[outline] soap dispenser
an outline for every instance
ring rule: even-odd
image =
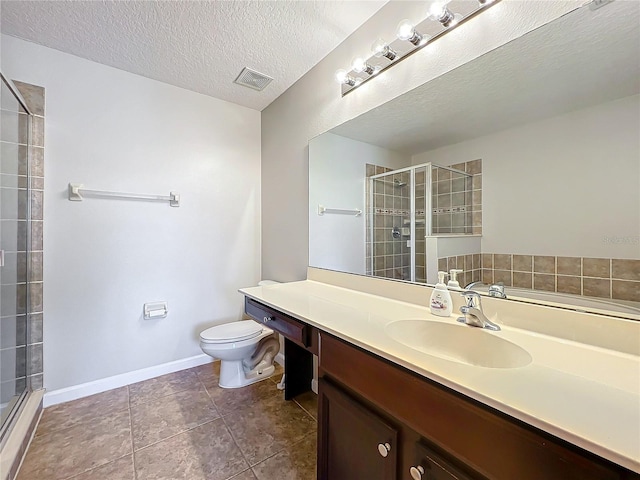
[[[445,317],[451,315],[452,311],[452,298],[444,282],[447,272],[439,271],[438,274],[438,281],[432,293],[430,301],[430,309],[432,314]]]
[[[457,280],[457,275],[461,273],[465,270],[459,269],[453,269],[451,270],[450,271],[450,279],[448,283],[447,284],[449,287],[460,288],[459,282]]]

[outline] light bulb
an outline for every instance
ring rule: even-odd
[[[352,70],[357,73],[361,73],[363,72],[371,76],[374,72],[374,67],[368,64],[367,61],[360,57],[358,57],[353,60],[352,65]]]
[[[449,10],[447,6],[450,0],[444,0],[438,1],[432,3],[429,9],[428,16],[429,19],[440,22],[445,28],[451,27],[458,23],[463,17],[459,14],[454,14]]]
[[[400,22],[397,28],[397,35],[398,39],[405,41],[410,40],[415,33],[414,25],[410,21],[405,19]]]
[[[335,79],[338,83],[353,86],[356,84],[355,80],[349,75],[347,71],[343,69],[340,69],[336,71],[335,75]]]
[[[366,61],[362,58],[358,57],[353,60],[352,65],[352,70],[358,73],[362,72],[366,69],[367,65]]]
[[[404,41],[408,41],[414,45],[418,46],[424,43],[425,37],[416,31],[413,24],[408,20],[404,20],[399,23],[397,30],[397,38]]]
[[[374,56],[379,57],[377,58],[384,56],[385,53],[388,48],[388,46],[384,39],[380,38],[378,38],[372,45],[371,49]]]
[[[378,58],[385,57],[392,61],[396,58],[396,52],[392,50],[384,39],[378,38],[372,45],[371,49],[374,56]]]
[[[431,4],[429,11],[429,18],[433,20],[439,20],[445,12],[446,6],[448,2],[444,1],[436,1]]]
[[[337,82],[342,84],[346,83],[346,82],[348,78],[348,73],[345,69],[340,69],[335,72],[335,78]]]

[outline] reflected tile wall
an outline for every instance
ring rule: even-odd
[[[366,237],[366,274],[380,277],[406,280],[410,279],[410,250],[406,243],[410,236],[404,234],[403,229],[409,220],[410,199],[409,178],[409,172],[398,173],[374,180],[372,188],[368,178],[375,175],[389,172],[393,169],[366,163],[365,175],[367,179],[365,189],[367,202]],[[398,230],[400,236],[396,239],[391,233],[395,226]]]
[[[447,234],[451,233],[464,234],[482,234],[482,159],[477,159],[472,161],[451,165],[450,168],[467,173],[471,177],[437,167],[432,167],[432,225],[434,234]]]
[[[45,100],[45,89],[41,87],[18,81],[13,82],[23,97],[28,107],[33,114],[32,141],[29,147],[29,173],[31,181],[31,248],[30,283],[26,286],[29,290],[30,300],[30,312],[27,332],[27,372],[33,389],[42,388],[43,384],[43,288],[43,236],[44,182]],[[24,154],[24,164],[20,173],[26,176],[27,157],[25,149]],[[23,230],[20,235],[26,234],[26,221]]]
[[[488,284],[500,282],[507,286],[594,297],[640,302],[640,260],[578,257],[545,256],[484,253],[482,257],[482,282]]]

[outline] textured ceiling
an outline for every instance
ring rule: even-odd
[[[617,1],[594,11],[583,7],[395,99],[331,130],[332,133],[408,154],[416,154],[605,102],[640,93],[640,1]]]
[[[387,0],[295,1],[286,0],[268,1],[57,1],[15,1],[1,0],[1,32],[100,63],[255,109],[262,110],[309,70],[385,4]],[[274,81],[261,93],[232,83],[245,66],[273,77]]]

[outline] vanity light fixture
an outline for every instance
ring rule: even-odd
[[[458,25],[472,18],[493,5],[498,4],[500,0],[479,0],[475,2],[467,0],[433,0],[428,3],[427,16],[422,21],[415,23],[408,19],[401,21],[396,30],[397,39],[391,42],[386,42],[382,37],[375,40],[371,46],[372,56],[368,58],[355,58],[352,63],[350,72],[342,69],[336,71],[335,80],[340,83],[343,96],[372,78],[377,74],[389,68],[452,30]]]

